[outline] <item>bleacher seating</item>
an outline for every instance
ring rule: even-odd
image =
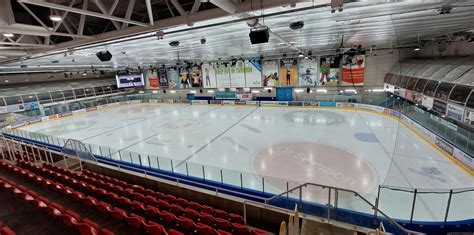
[[[81,235],[92,234],[112,235],[113,233],[106,229],[102,229],[94,222],[86,218],[82,218],[76,213],[70,210],[68,210],[57,204],[43,197],[21,185],[18,185],[11,181],[3,177],[0,177],[0,185],[1,190],[6,190],[25,202],[33,205],[44,213],[52,217],[53,219],[61,222],[67,226],[76,229]],[[41,178],[23,169],[4,162],[0,162],[0,167],[20,175],[30,178],[34,178],[45,183],[49,187],[56,188],[60,186],[50,181]]]
[[[0,234],[3,235],[15,235],[16,233],[7,226],[0,220]]]

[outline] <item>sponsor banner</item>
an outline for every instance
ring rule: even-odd
[[[165,99],[161,102],[170,103],[175,103],[175,100],[173,99]]]
[[[245,105],[248,103],[245,101],[241,101],[239,100],[234,102],[236,103],[234,104],[239,105]]]
[[[280,62],[280,85],[283,86],[294,86],[298,85],[298,60],[289,58],[287,59],[281,59]]]
[[[48,116],[48,120],[52,120],[60,118],[59,117],[59,115],[57,114],[53,115]]]
[[[222,104],[230,104],[234,105],[235,103],[235,101],[231,100],[224,100],[223,99]]]
[[[146,88],[149,89],[159,89],[160,87],[157,71],[157,69],[155,68],[150,68],[145,71],[145,78]]]
[[[149,102],[152,103],[156,103],[159,101],[156,99],[149,99]]]
[[[464,108],[460,107],[450,104],[449,103],[447,107],[447,111],[446,115],[449,117],[453,119],[461,122],[463,120]]]
[[[26,123],[24,122],[22,122],[20,123],[13,124],[12,123],[11,128],[15,129],[13,128],[18,128],[24,126],[25,126]]]
[[[88,112],[97,110],[97,107],[88,107],[90,108],[86,108],[87,113]]]
[[[433,110],[434,110],[442,114],[446,114],[447,106],[446,102],[441,101],[437,100],[434,100],[433,105]]]
[[[335,102],[319,102],[319,106],[322,107],[336,107],[337,105],[337,103]]]
[[[469,169],[474,170],[474,160],[472,157],[456,148],[454,148],[454,150],[453,157],[461,162],[469,168]]]
[[[347,108],[351,108],[355,106],[354,105],[353,103],[341,102],[337,102],[336,106],[339,107]]]
[[[303,106],[303,103],[301,102],[288,102],[288,106]]]
[[[401,116],[399,112],[394,110],[390,110],[390,115],[399,119],[400,119]]]
[[[37,119],[30,120],[26,123],[30,124],[42,122],[42,118],[35,118]]]
[[[257,101],[245,101],[246,105],[257,105],[260,103]]]
[[[364,85],[365,75],[365,56],[363,55],[354,55],[356,56],[349,55],[345,55],[343,58],[342,77],[343,85]]]
[[[398,93],[398,96],[405,98],[406,94],[406,89],[402,88],[399,88],[397,93]]]
[[[222,104],[224,103],[220,100],[209,100],[209,104]]]
[[[37,102],[29,102],[24,104],[24,109],[27,110],[34,110],[39,108],[39,103]],[[63,101],[62,103],[64,103]]]
[[[248,101],[246,100],[250,100],[252,99],[252,95],[250,94],[236,94],[236,98],[240,100],[244,100]]]
[[[101,109],[109,107],[109,105],[107,104],[103,104],[105,105],[99,105],[98,104],[97,109]]]
[[[234,64],[236,65],[230,65],[230,72],[229,70],[230,75],[231,87],[246,87],[245,74],[246,67],[243,65],[246,64],[242,61],[238,61]],[[248,68],[251,70],[251,67]]]
[[[192,100],[191,103],[194,104],[207,104],[210,103],[206,100]]]
[[[130,104],[134,104],[141,103],[141,100],[132,100],[128,102]]]
[[[423,94],[421,93],[413,92],[413,101],[418,104],[422,104],[423,98]]]
[[[75,114],[82,113],[86,112],[86,109],[78,109],[80,110],[76,110],[72,111],[73,115]]]
[[[440,137],[436,137],[435,144],[446,152],[451,155],[453,155],[454,151],[454,150],[453,146],[445,141],[441,138]]]
[[[395,86],[387,83],[384,83],[384,87],[385,91],[389,92],[394,93],[395,89]]]
[[[25,109],[24,105],[22,104],[16,104],[14,105],[8,105],[7,108],[8,112],[13,112],[24,111]]]
[[[408,100],[412,101],[414,100],[414,96],[413,91],[406,89],[405,92],[405,98]]]
[[[423,95],[422,102],[421,104],[425,107],[431,109],[433,108],[433,105],[434,99],[430,97]]]
[[[175,69],[172,68],[167,70],[168,86],[169,89],[173,89],[180,88],[180,82],[178,73],[179,72]]]
[[[216,73],[214,69],[214,65],[212,65],[208,63],[204,63],[202,66],[203,83],[203,87],[206,88],[215,88],[217,87],[216,78]]]
[[[41,117],[42,122],[43,121],[45,121],[49,120],[49,117],[47,116],[43,117]]]
[[[474,111],[466,110],[465,109],[464,119],[464,123],[468,124],[469,125],[474,125]]]
[[[246,87],[261,87],[262,85],[262,67],[259,63],[255,63],[247,61],[246,60],[244,64],[245,66],[245,73]]]
[[[65,112],[58,115],[61,117],[71,116],[74,114],[71,112]]]
[[[281,101],[277,102],[279,101],[262,101],[260,102],[261,106],[288,106],[288,102]]]
[[[120,101],[119,104],[121,105],[125,105],[129,104],[129,101]]]
[[[310,106],[317,107],[319,106],[319,102],[313,101],[304,101],[303,104],[303,106]]]
[[[3,113],[8,113],[8,111],[7,107],[3,106],[1,107],[0,108],[0,114]]]
[[[118,106],[121,104],[119,103],[111,103],[107,105],[111,106]]]

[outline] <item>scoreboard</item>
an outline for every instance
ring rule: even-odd
[[[116,76],[117,87],[120,88],[124,88],[137,87],[144,86],[144,78],[143,73],[139,72],[118,72]]]

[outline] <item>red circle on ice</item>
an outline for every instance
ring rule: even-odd
[[[286,142],[271,145],[259,150],[255,155],[252,164],[253,171],[260,175],[286,179],[302,183],[309,182],[349,189],[359,192],[372,192],[376,185],[377,178],[371,166],[363,159],[356,156],[351,153],[341,149],[327,145],[311,142]],[[281,183],[271,179],[265,179],[270,183],[277,184],[281,189]]]

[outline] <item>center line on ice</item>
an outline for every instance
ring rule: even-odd
[[[226,133],[228,131],[234,127],[247,117],[257,110],[260,107],[258,107],[251,111],[243,117],[233,124],[228,128],[219,134],[210,141],[198,149],[189,156],[177,164],[175,167],[176,168],[180,167],[183,164],[193,157],[198,153],[204,149],[209,145]]]

